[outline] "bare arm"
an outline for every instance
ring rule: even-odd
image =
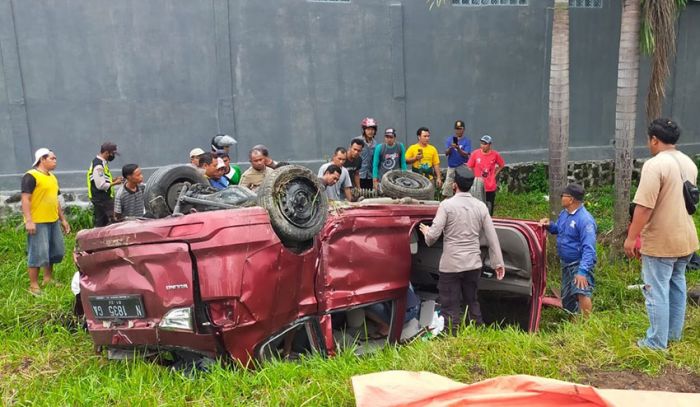
[[[628,257],[639,257],[640,253],[635,247],[635,242],[644,227],[648,222],[651,216],[653,210],[641,205],[636,205],[633,216],[632,224],[629,227],[627,237],[624,243],[624,248],[625,252]]]
[[[58,202],[57,205],[59,218],[65,234],[69,234],[71,230],[71,229],[70,225],[65,216],[62,208],[60,202]]]
[[[352,201],[352,188],[348,187],[344,188],[344,193],[347,201],[350,202]]]
[[[34,234],[36,231],[36,226],[33,221],[31,215],[30,207],[31,207],[31,193],[21,193],[21,207],[22,211],[25,221],[25,228],[29,234]]]

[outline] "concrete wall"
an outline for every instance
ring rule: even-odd
[[[192,147],[208,148],[210,137],[222,131],[240,140],[233,161],[247,162],[247,149],[260,142],[269,146],[275,158],[317,166],[336,148],[360,133],[359,121],[368,114],[378,119],[381,127],[397,127],[400,141],[413,143],[417,126],[430,126],[436,144],[442,144],[456,118],[465,120],[474,145],[486,132],[496,138],[495,146],[509,162],[538,160],[546,158],[549,49],[551,38],[552,0],[529,0],[525,6],[462,7],[449,4],[430,12],[423,0],[352,0],[348,2],[320,2],[295,0],[0,0],[0,144],[6,154],[0,162],[0,189],[17,189],[20,175],[29,167],[34,149],[45,146],[55,149],[59,159],[58,176],[64,188],[81,187],[89,161],[104,140],[118,142],[121,155],[112,168],[134,161],[147,168],[186,160]],[[571,9],[571,158],[575,160],[612,158],[620,2],[603,0],[602,9]],[[700,117],[694,113],[700,102],[700,61],[700,4],[690,4],[681,19],[678,54],[666,110],[683,125],[685,148],[697,153],[700,140]],[[643,107],[648,68],[644,63],[639,96]],[[640,155],[644,152],[643,111],[638,124]]]

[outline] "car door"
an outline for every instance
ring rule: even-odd
[[[409,240],[412,223],[411,217],[385,211],[379,207],[347,210],[330,218],[321,235],[321,261],[316,290],[321,312],[350,308],[359,305],[404,297],[409,283],[411,264]]]

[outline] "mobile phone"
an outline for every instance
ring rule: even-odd
[[[422,155],[423,151],[423,149],[418,149],[418,154],[421,155]]]
[[[453,144],[458,144],[458,138],[455,136],[453,136]]]

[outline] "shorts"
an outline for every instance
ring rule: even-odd
[[[579,311],[577,295],[583,295],[587,297],[591,297],[594,289],[594,278],[591,272],[586,274],[588,285],[588,287],[584,289],[579,288],[575,285],[575,281],[574,277],[577,273],[580,261],[561,265],[562,277],[561,295],[562,301],[562,306],[568,311],[574,313]]]
[[[28,267],[42,267],[51,264],[56,264],[61,262],[65,253],[64,241],[61,229],[60,222],[58,221],[51,223],[36,223],[36,233],[27,237]]]

